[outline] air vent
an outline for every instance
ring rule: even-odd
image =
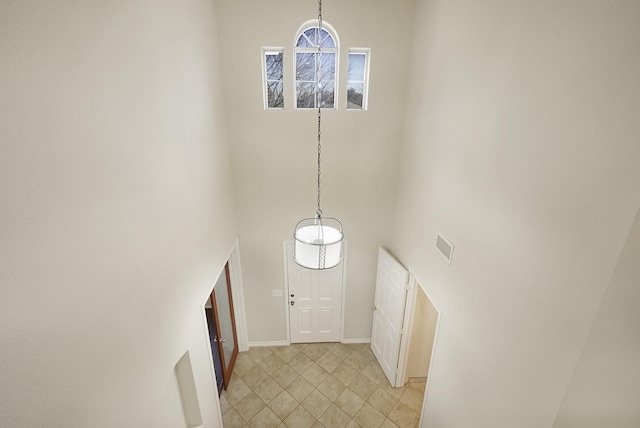
[[[454,247],[452,243],[451,243],[439,234],[438,233],[435,245],[438,250],[447,261],[450,265],[451,263]]]

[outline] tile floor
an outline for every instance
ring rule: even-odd
[[[256,347],[239,354],[228,390],[223,392],[220,398],[224,428],[262,427],[269,428],[345,428],[412,428],[418,426],[424,393],[425,383],[420,381],[412,382],[402,388],[391,387],[367,344],[315,343],[311,344],[296,344],[280,347]]]

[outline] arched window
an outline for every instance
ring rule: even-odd
[[[296,108],[318,108],[316,103],[317,97],[317,91],[320,91],[320,108],[335,108],[336,102],[336,96],[338,60],[338,53],[339,49],[337,35],[331,26],[325,22],[320,30],[317,21],[312,20],[304,24],[296,35],[295,52],[295,84]],[[319,63],[319,75],[315,76],[318,70]],[[319,54],[318,46],[322,47]]]

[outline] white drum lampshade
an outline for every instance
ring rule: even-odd
[[[301,221],[296,225],[294,236],[294,261],[299,265],[306,268],[315,270],[328,269],[336,266],[342,261],[343,234],[341,222],[334,218],[323,218],[319,216],[315,218],[308,218]]]

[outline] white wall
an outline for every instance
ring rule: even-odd
[[[635,221],[597,314],[578,364],[570,382],[553,428],[596,428],[600,427],[633,428],[639,426],[640,410],[638,405],[640,398],[640,338],[638,334],[640,330],[640,289],[639,285],[640,273],[640,214]]]
[[[231,178],[218,82],[214,7],[211,1],[58,1],[3,1],[0,7],[0,279],[0,426],[14,427],[164,427],[182,419],[173,367],[186,350],[190,351],[205,427],[220,426],[201,307],[221,270],[235,238]]]
[[[640,2],[564,1],[519,2],[496,0],[490,2],[417,0],[416,7],[412,73],[400,180],[396,229],[391,248],[417,278],[442,313],[423,424],[430,427],[505,427],[538,428],[552,426],[640,204],[640,104],[640,42],[638,22]],[[437,231],[456,245],[451,267],[433,248]],[[608,356],[602,365],[616,364],[619,357],[625,367],[637,367],[636,351]],[[563,415],[574,405],[574,389],[585,379],[581,365],[563,407]],[[616,334],[637,345],[637,327]],[[632,394],[637,404],[638,392],[616,382],[615,387]],[[616,310],[605,308],[602,317],[609,317]],[[627,275],[638,283],[637,270]],[[583,359],[591,360],[589,344]],[[608,419],[606,426],[624,426]],[[589,398],[579,404],[584,410]],[[637,415],[630,416],[637,427]],[[629,317],[629,326],[638,322]]]
[[[295,224],[304,217],[314,217],[316,206],[316,140],[317,112],[312,110],[294,110],[292,57],[295,33],[305,21],[317,18],[317,3],[288,0],[261,1],[249,0],[217,0],[220,13],[220,40],[224,50],[223,76],[226,92],[237,206],[249,335],[250,342],[286,340],[284,297],[271,298],[271,290],[284,288],[282,240],[291,240]],[[343,223],[348,246],[345,334],[347,339],[369,338],[371,330],[371,308],[374,296],[377,248],[390,242],[398,148],[401,132],[406,67],[410,42],[412,1],[353,0],[348,2],[326,1],[323,5],[323,18],[336,29],[341,43],[340,62],[339,110],[322,113],[322,207],[325,215],[336,217]],[[348,47],[371,47],[371,80],[368,112],[344,110]],[[263,46],[284,47],[285,111],[264,111],[262,101],[261,50]]]

